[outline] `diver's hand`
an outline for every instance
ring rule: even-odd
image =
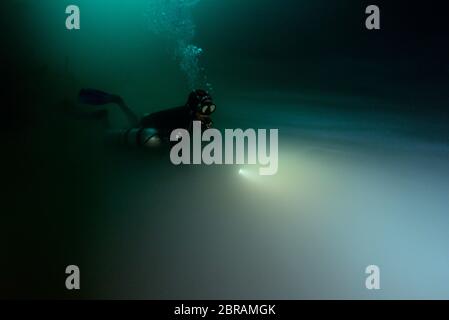
[[[213,127],[213,121],[211,117],[207,116],[208,117],[205,117],[203,122],[205,127],[207,128],[205,129],[209,129]]]
[[[211,120],[205,123],[204,124],[205,128],[208,129],[212,128],[213,126],[213,121]]]

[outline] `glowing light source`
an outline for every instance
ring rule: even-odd
[[[251,170],[244,168],[240,168],[238,172],[239,175],[246,179],[250,180],[255,181],[257,174],[253,173]]]
[[[240,168],[238,172],[239,175],[245,177],[245,178],[249,178],[253,175],[249,170],[242,168]]]

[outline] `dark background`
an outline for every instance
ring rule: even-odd
[[[370,104],[357,106],[381,113],[391,107],[405,116],[416,118],[428,127],[434,123],[445,124],[449,118],[449,32],[448,27],[449,7],[446,1],[374,1],[325,1],[269,0],[249,1],[228,0],[221,5],[204,3],[195,13],[198,30],[197,36],[199,45],[207,48],[205,59],[218,99],[237,91],[251,92],[257,90],[291,90],[309,94],[350,95],[381,100],[386,102],[375,109]],[[27,30],[40,26],[29,26],[27,18],[31,13],[24,2],[2,1],[0,10],[2,97],[1,105],[2,165],[3,190],[0,211],[2,215],[0,281],[0,298],[51,298],[95,297],[95,290],[79,293],[67,292],[64,287],[65,274],[61,272],[67,264],[67,257],[77,261],[82,270],[95,252],[86,253],[95,232],[90,220],[97,212],[95,197],[97,188],[105,183],[98,177],[96,148],[89,145],[80,157],[77,138],[71,138],[68,144],[65,135],[72,127],[57,124],[59,106],[70,106],[73,93],[83,84],[64,77],[64,70],[58,70],[42,63],[29,51],[30,45],[48,46],[52,43],[30,39]],[[364,8],[370,4],[377,4],[381,10],[381,31],[366,31]],[[161,89],[156,94],[161,101],[173,89]],[[68,92],[60,87],[61,78],[68,82]],[[41,83],[38,74],[47,73],[52,74]],[[85,278],[94,278],[95,274],[86,274]],[[447,141],[444,134],[436,138]],[[45,129],[52,126],[52,135]]]

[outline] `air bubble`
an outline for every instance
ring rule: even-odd
[[[205,69],[200,66],[200,57],[203,53],[203,49],[197,46],[192,42],[196,31],[196,27],[192,18],[191,11],[192,7],[199,3],[200,0],[150,0],[146,15],[150,30],[156,34],[166,36],[176,42],[174,55],[178,62],[181,70],[185,73],[190,89],[194,89],[203,87],[202,79],[205,79]]]

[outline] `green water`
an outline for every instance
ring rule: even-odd
[[[447,56],[438,47],[447,37],[442,32],[428,38],[424,48],[415,33],[403,37],[402,47],[394,43],[404,27],[396,26],[392,35],[365,35],[359,20],[350,18],[360,11],[361,4],[330,4],[325,1],[263,1],[211,0],[192,1],[112,0],[72,0],[81,10],[81,30],[69,31],[65,29],[65,1],[20,0],[7,2],[4,12],[15,19],[3,19],[5,58],[1,68],[7,80],[3,133],[5,137],[3,164],[7,185],[2,208],[5,231],[2,235],[1,297],[226,299],[231,298],[373,298],[363,287],[364,267],[375,262],[384,268],[386,288],[375,297],[386,298],[448,297],[447,244],[448,137]],[[193,86],[210,89],[218,108],[213,120],[218,128],[280,128],[279,174],[273,177],[248,179],[239,175],[240,166],[172,166],[166,149],[150,152],[107,147],[103,143],[103,129],[96,121],[82,121],[73,116],[75,110],[86,110],[76,102],[77,92],[86,86],[119,94],[140,115],[183,104]],[[82,275],[82,291],[69,293],[64,287],[66,265],[78,264]],[[111,123],[116,127],[127,127],[122,113],[110,106]]]

